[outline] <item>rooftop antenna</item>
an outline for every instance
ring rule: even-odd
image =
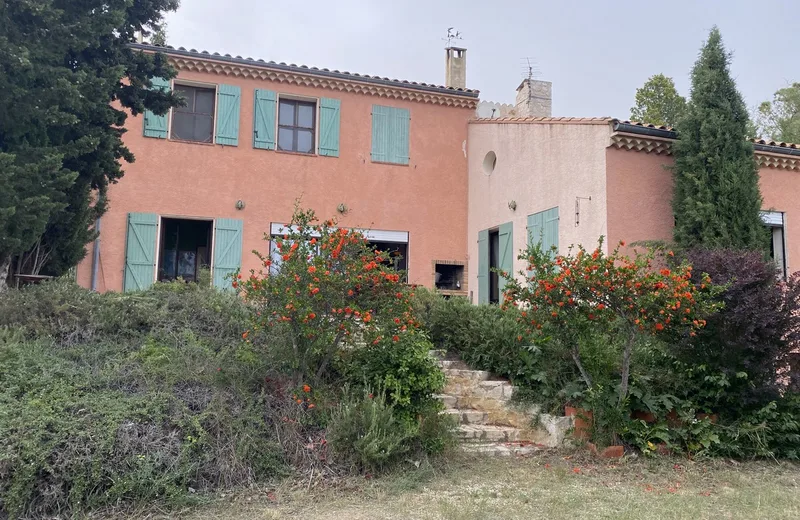
[[[447,28],[447,33],[446,38],[441,39],[446,42],[447,47],[450,47],[454,41],[460,40],[462,39],[460,31],[455,30],[455,26]]]
[[[537,79],[541,77],[542,73],[538,66],[537,62],[533,58],[529,57],[522,57],[523,71],[523,77],[528,80]]]

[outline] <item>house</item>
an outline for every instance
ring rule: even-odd
[[[297,201],[324,218],[338,216],[338,226],[363,229],[374,246],[397,254],[396,268],[407,270],[408,282],[450,290],[456,294],[468,294],[464,272],[467,259],[467,168],[466,145],[468,123],[478,103],[478,91],[465,88],[466,49],[446,49],[447,87],[192,50],[136,44],[132,47],[144,53],[164,52],[179,74],[171,81],[155,78],[154,88],[179,90],[187,104],[161,117],[151,113],[127,118],[123,140],[137,159],[125,167],[125,179],[109,188],[109,210],[99,223],[100,237],[77,270],[79,284],[100,291],[127,291],[145,289],[157,280],[196,279],[201,268],[209,267],[216,287],[230,286],[226,277],[240,268],[245,272],[261,267],[252,249],[267,254],[270,239],[290,221]]]
[[[473,301],[484,303],[498,301],[504,281],[491,271],[495,267],[516,274],[527,265],[516,258],[531,240],[541,240],[545,249],[555,245],[564,254],[573,243],[593,248],[601,235],[605,237],[604,250],[613,249],[619,241],[671,240],[674,221],[671,205],[672,186],[671,147],[677,136],[672,129],[608,118],[554,118],[546,116],[484,117],[471,120],[468,133],[469,191],[468,225],[469,243],[468,283]],[[800,171],[800,146],[784,143],[754,141],[755,154],[760,170],[764,225],[772,229],[772,255],[783,275],[792,272],[793,262],[800,262],[800,199],[797,188]]]

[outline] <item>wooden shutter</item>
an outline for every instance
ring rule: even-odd
[[[125,292],[145,290],[151,286],[155,279],[155,257],[157,238],[158,215],[149,213],[129,213],[127,230],[123,288]]]
[[[372,161],[409,165],[409,148],[410,112],[406,109],[373,105],[372,114]]]
[[[221,218],[215,220],[214,237],[213,276],[213,285],[218,288],[227,290],[232,288],[231,276],[241,267],[242,253],[242,242],[243,220]]]
[[[143,135],[146,137],[166,139],[168,132],[168,112],[161,116],[154,114],[151,110],[146,110],[144,114]],[[152,90],[170,91],[170,81],[164,78],[156,77],[151,78]]]
[[[478,281],[478,304],[489,304],[489,267],[490,263],[489,252],[489,234],[488,230],[481,230],[478,234],[478,271],[477,275]]]
[[[276,125],[276,103],[277,97],[274,91],[259,89],[255,89],[254,124],[254,129],[253,144],[254,148],[272,150],[276,149],[276,141],[275,137]]]
[[[543,241],[544,225],[543,215],[544,216],[543,211],[527,216],[527,221],[528,245],[534,245]]]
[[[338,157],[339,153],[340,119],[340,99],[320,98],[320,114],[319,151],[319,155],[323,156]]]
[[[216,127],[216,134],[215,143],[230,146],[238,146],[241,88],[236,86],[221,84],[217,88]]]
[[[543,212],[543,245],[548,251],[555,246],[556,253],[551,252],[551,256],[557,254],[559,246],[559,211],[558,207],[554,207]]]
[[[390,108],[377,105],[373,105],[372,110],[372,147],[371,158],[373,162],[388,162],[389,156],[390,142],[389,114]]]
[[[509,277],[499,276],[499,290],[502,295],[507,280],[513,278],[513,262],[514,258],[513,245],[513,224],[509,222],[499,226],[499,260],[498,265],[499,269],[507,273]]]

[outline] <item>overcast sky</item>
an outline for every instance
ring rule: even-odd
[[[770,98],[774,91],[792,81],[800,81],[800,0],[577,0],[569,1],[537,0],[404,0],[306,0],[302,1],[246,0],[182,0],[178,12],[167,15],[169,45],[348,71],[440,84],[444,84],[444,38],[448,27],[456,27],[464,37],[456,44],[467,48],[467,87],[479,89],[483,100],[511,102],[524,73],[524,57],[533,58],[540,79],[553,81],[553,116],[629,116],[636,89],[652,74],[663,73],[674,78],[681,94],[689,94],[689,72],[712,25],[719,25],[727,49],[733,52],[733,73],[749,107]]]

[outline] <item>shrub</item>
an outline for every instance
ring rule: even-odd
[[[401,275],[386,264],[389,255],[372,249],[360,232],[335,227],[334,220],[319,222],[313,211],[302,211],[297,209],[284,236],[275,242],[281,263],[259,254],[264,268],[245,277],[239,274],[233,285],[256,310],[252,323],[252,332],[258,334],[267,331],[272,338],[283,338],[284,345],[270,345],[271,350],[282,349],[284,362],[293,372],[296,383],[308,382],[317,383],[336,377],[329,372],[333,361],[345,348],[361,343],[372,344],[387,340],[398,343],[402,336],[418,326],[409,303],[410,289],[401,281]]]
[[[797,274],[784,283],[778,282],[776,267],[759,252],[727,250],[693,250],[687,256],[695,267],[695,272],[707,272],[714,282],[725,286],[725,291],[717,298],[725,307],[707,318],[707,325],[692,341],[675,342],[675,355],[687,365],[703,365],[707,370],[695,384],[701,387],[709,373],[722,374],[729,383],[717,401],[708,404],[719,411],[723,409],[758,408],[777,398],[782,389],[791,354],[800,344],[800,278]]]
[[[705,325],[704,315],[714,307],[707,300],[706,293],[710,291],[710,284],[702,274],[703,288],[691,284],[692,266],[685,263],[671,268],[657,268],[653,262],[653,253],[636,254],[632,259],[619,253],[619,247],[607,255],[602,252],[603,238],[591,254],[579,245],[575,254],[557,255],[555,251],[544,251],[539,244],[531,244],[518,258],[528,261],[528,271],[519,273],[525,277],[525,284],[514,278],[507,280],[503,308],[523,308],[519,313],[531,330],[547,330],[561,344],[567,346],[587,388],[593,387],[593,377],[582,362],[582,345],[599,332],[607,332],[619,338],[622,345],[619,364],[620,378],[618,401],[621,406],[627,398],[634,347],[640,337],[671,335],[693,336]]]
[[[414,425],[399,419],[392,406],[387,401],[382,390],[374,393],[368,388],[362,392],[352,396],[346,391],[342,401],[332,412],[328,424],[326,436],[334,457],[341,462],[347,463],[360,470],[377,471],[395,463],[411,450],[417,433]]]
[[[0,359],[0,505],[0,517],[75,516],[85,509],[124,501],[180,503],[190,499],[189,487],[202,491],[244,484],[285,473],[284,454],[276,438],[262,381],[265,367],[236,355],[248,312],[241,300],[209,288],[178,283],[158,285],[137,295],[94,294],[62,280],[0,295]]]
[[[416,331],[410,331],[398,337],[398,341],[393,341],[389,338],[382,338],[378,342],[355,348],[344,353],[340,361],[342,371],[347,377],[351,385],[365,385],[369,387],[385,389],[388,400],[400,418],[413,423],[421,413],[439,409],[440,403],[433,396],[443,388],[445,381],[444,375],[428,352],[433,347],[423,333]]]

